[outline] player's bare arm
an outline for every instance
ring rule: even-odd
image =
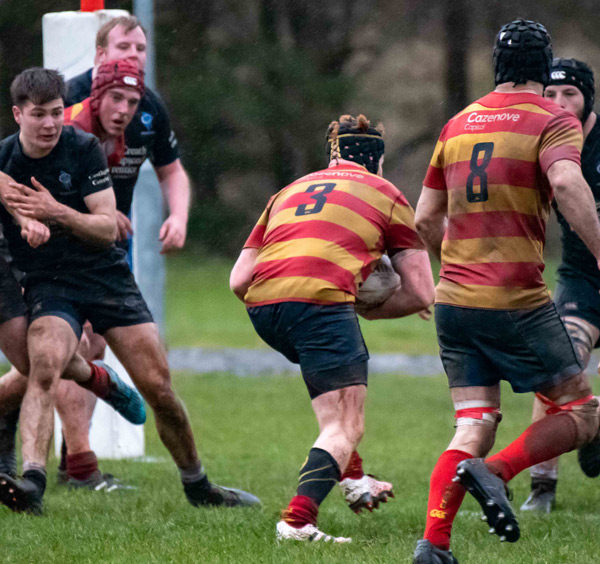
[[[361,314],[367,320],[398,318],[417,313],[428,308],[433,303],[435,288],[428,253],[422,250],[409,249],[404,251],[398,252],[391,257],[392,266],[401,278],[401,283],[391,296],[384,303]]]
[[[116,235],[116,204],[114,192],[111,188],[86,196],[84,201],[90,212],[89,214],[81,213],[56,201],[47,189],[32,177],[31,182],[35,189],[26,186],[15,182],[11,184],[16,193],[6,195],[7,203],[18,213],[26,217],[42,221],[49,220],[54,221],[66,227],[77,237],[91,243],[103,246],[107,246],[114,242]]]
[[[31,247],[35,248],[46,242],[50,236],[50,230],[46,225],[35,219],[25,217],[17,212],[8,205],[5,196],[16,191],[11,185],[13,179],[8,175],[0,171],[0,199],[10,213],[21,228],[21,235],[28,243]]]
[[[441,247],[447,223],[447,195],[446,191],[436,190],[424,186],[415,211],[415,225],[418,232],[425,244],[429,252],[441,261]]]
[[[252,274],[256,258],[258,254],[258,249],[254,248],[244,248],[240,254],[232,270],[230,277],[230,288],[241,301],[244,301],[244,297],[252,280]]]
[[[572,161],[566,160],[560,160],[551,165],[547,174],[548,179],[553,189],[558,207],[569,224],[579,236],[599,263],[600,261],[600,224],[597,217],[595,201],[591,191],[581,172],[579,165]]]
[[[179,158],[172,163],[161,167],[157,167],[156,171],[160,185],[169,208],[169,215],[163,224],[159,233],[159,238],[162,242],[161,253],[166,253],[180,249],[184,246],[187,232],[187,225],[191,194],[189,178]]]

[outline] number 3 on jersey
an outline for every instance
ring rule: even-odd
[[[494,142],[475,143],[470,162],[470,173],[467,179],[466,190],[467,201],[471,203],[484,202],[488,200],[488,179],[486,169],[489,165],[491,160],[494,147]],[[475,179],[479,179],[479,191],[475,193],[474,188]],[[479,154],[483,152],[483,157],[481,163],[479,163]]]
[[[321,212],[327,200],[326,194],[332,192],[336,185],[335,183],[323,183],[321,184],[314,184],[309,186],[304,192],[309,193],[316,192],[310,196],[316,202],[312,207],[308,207],[310,204],[302,204],[297,207],[295,214],[297,216],[301,216],[315,214]],[[315,190],[323,188],[317,192]]]

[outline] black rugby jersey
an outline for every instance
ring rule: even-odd
[[[562,251],[562,259],[558,271],[559,278],[572,277],[584,277],[600,288],[600,272],[595,258],[558,210],[555,203],[554,206],[561,229]],[[584,142],[581,158],[581,166],[583,175],[590,187],[594,197],[597,211],[600,217],[600,116],[597,116],[596,122]]]
[[[134,187],[138,177],[139,171],[144,161],[149,157],[154,167],[161,167],[172,163],[179,158],[179,153],[177,140],[172,130],[166,108],[157,95],[147,87],[135,115],[125,132],[125,140],[126,148],[125,155],[119,165],[111,168],[111,173],[117,201],[117,209],[126,215],[130,212]],[[65,108],[77,103],[90,96],[92,81],[92,68],[67,82],[68,91],[65,101]]]
[[[105,156],[96,137],[69,126],[65,126],[57,144],[47,156],[34,160],[23,153],[18,132],[0,141],[0,169],[19,183],[32,187],[30,177],[35,177],[52,195],[57,201],[82,213],[90,213],[84,201],[86,196],[111,188],[111,181]],[[98,261],[122,260],[122,253],[113,246],[109,248],[95,246],[78,238],[62,225],[50,222],[51,237],[47,242],[35,249],[21,238],[20,228],[5,208],[0,205],[0,221],[14,262],[18,269],[28,274],[50,275],[58,271],[74,271]]]

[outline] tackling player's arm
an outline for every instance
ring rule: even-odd
[[[555,198],[559,209],[571,227],[583,241],[599,263],[600,269],[600,225],[597,214],[595,201],[592,193],[582,174],[580,166],[571,160],[559,160],[552,164],[547,172],[547,178],[554,191]]]
[[[241,301],[244,301],[244,297],[251,283],[253,270],[255,262],[259,249],[255,248],[244,248],[241,252],[232,270],[230,277],[230,288]]]
[[[87,242],[101,246],[108,246],[114,242],[117,233],[116,220],[116,204],[114,192],[112,187],[91,194],[84,197],[84,202],[90,213],[82,213],[57,201],[45,187],[32,176],[31,180],[34,190],[26,186],[15,182],[9,184],[16,191],[6,195],[7,203],[18,213],[27,218],[31,218],[43,221],[50,220],[60,224],[67,228],[77,237]]]
[[[35,248],[48,241],[50,234],[50,230],[46,225],[35,219],[25,217],[9,206],[5,196],[15,191],[9,184],[14,181],[10,176],[0,171],[0,199],[9,213],[10,213],[21,228],[21,235],[31,247]]]
[[[424,186],[415,211],[415,226],[428,251],[441,261],[441,247],[447,224],[447,210],[448,200],[446,191],[433,189]]]
[[[384,303],[361,314],[361,316],[368,320],[398,318],[413,314],[426,309],[433,303],[435,288],[428,254],[425,250],[409,249],[395,253],[391,257],[392,266],[401,278],[401,283],[392,295]]]
[[[191,194],[189,178],[180,160],[180,158],[169,164],[155,168],[161,188],[169,208],[169,215],[160,229],[159,238],[162,242],[161,254],[180,249],[184,246],[186,239],[188,216]]]

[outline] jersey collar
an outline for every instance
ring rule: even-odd
[[[363,166],[351,161],[339,158],[333,160],[329,162],[328,168],[342,168],[346,169],[348,168],[368,172],[365,166]]]

